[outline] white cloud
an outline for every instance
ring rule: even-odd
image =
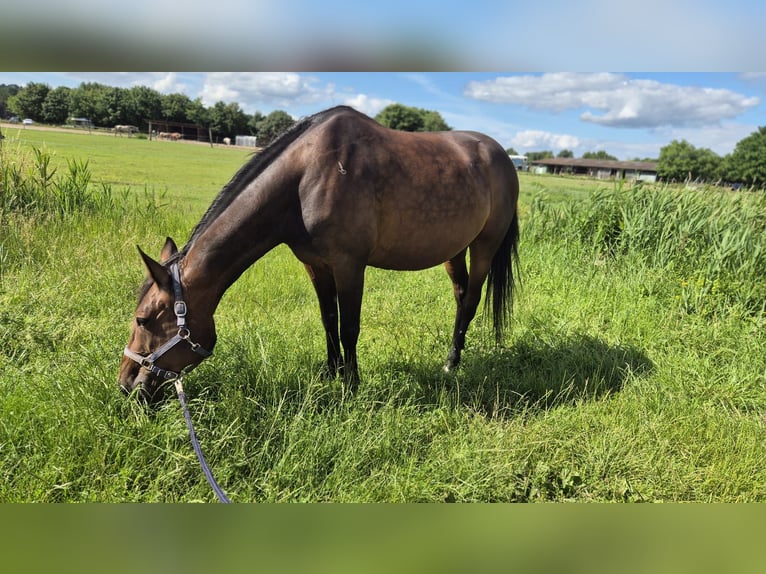
[[[745,96],[730,90],[676,85],[651,80],[633,79],[621,74],[607,73],[549,73],[538,76],[532,75],[501,77],[489,81],[468,83],[464,95],[476,99],[498,103],[521,105],[533,109],[557,112],[576,109],[585,109],[580,118],[584,121],[611,127],[630,128],[653,128],[665,126],[690,127],[717,124],[723,120],[734,118],[760,103],[758,98]]]
[[[263,107],[288,107],[298,105],[316,103],[332,99],[336,87],[332,84],[320,85],[318,78],[293,73],[217,72],[206,74],[201,95],[204,104],[210,106],[219,101],[237,101],[244,110],[251,113]]]
[[[535,130],[524,130],[516,133],[510,140],[510,146],[515,148],[520,151],[533,151],[550,150],[559,151],[563,149],[573,150],[579,148],[581,144],[581,140],[575,136],[564,134],[556,134],[548,132]]]
[[[371,97],[365,94],[355,94],[357,95],[347,97],[344,101],[344,104],[352,107],[357,110],[366,114],[371,117],[377,115],[383,108],[395,102],[392,100]]]

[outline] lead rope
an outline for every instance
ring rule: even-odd
[[[210,485],[221,503],[229,503],[231,502],[225,493],[218,484],[213,475],[205,459],[198,441],[195,434],[193,424],[187,407],[185,395],[182,385],[182,378],[180,375],[174,382],[177,393],[189,431],[192,445],[207,481]]]

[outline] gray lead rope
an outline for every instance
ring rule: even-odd
[[[182,377],[178,377],[174,382],[177,393],[189,431],[192,444],[203,472],[207,480],[221,503],[230,503],[230,500],[215,479],[205,459],[195,433],[192,421],[187,407],[185,395],[182,385]]]

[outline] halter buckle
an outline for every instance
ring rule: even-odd
[[[187,313],[187,308],[184,300],[177,301],[174,302],[174,311],[177,317],[185,317]]]

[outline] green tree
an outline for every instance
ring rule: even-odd
[[[43,121],[43,104],[50,90],[49,85],[42,83],[30,82],[15,95],[8,98],[8,108],[15,114],[24,118],[29,118],[35,121]]]
[[[561,150],[560,150],[556,157],[561,158],[574,158],[574,154],[571,150],[563,149]]]
[[[722,177],[724,170],[724,160],[712,151],[706,148],[697,148],[685,140],[674,140],[669,144],[660,149],[657,171],[660,178],[670,181],[701,180],[712,182]]]
[[[596,152],[585,152],[582,156],[583,159],[608,160],[617,160],[617,158],[603,150],[600,150]]]
[[[200,97],[199,97],[188,103],[186,111],[186,116],[189,122],[204,126],[210,126],[210,114],[208,109],[204,105]]]
[[[512,147],[510,147],[506,149],[506,153],[508,153],[508,155],[521,155]]]
[[[162,102],[162,95],[156,90],[143,86],[136,86],[126,91],[124,123],[139,126],[146,120],[159,119],[163,117]]]
[[[418,109],[400,104],[396,103],[387,106],[380,112],[376,115],[374,119],[381,124],[387,127],[398,130],[415,132],[418,131],[423,131],[424,125],[424,118]]]
[[[263,146],[267,145],[283,132],[292,126],[295,122],[291,116],[287,112],[280,110],[274,110],[266,116],[257,125],[257,130],[256,134],[258,138],[258,145]]]
[[[553,158],[554,156],[553,152],[549,150],[544,151],[537,151],[527,152],[526,155],[530,162],[544,159]]]
[[[58,87],[49,91],[42,106],[42,118],[44,122],[51,124],[64,124],[69,116],[69,111],[71,95],[71,89],[67,87]]]
[[[674,140],[669,144],[661,148],[658,163],[657,172],[659,177],[665,180],[672,181],[682,181],[694,177],[693,175],[696,170],[696,148],[691,144],[685,140]]]
[[[192,102],[190,98],[184,94],[178,93],[163,95],[160,100],[162,118],[169,121],[180,122],[190,122],[188,115],[188,111]]]
[[[90,82],[82,82],[79,87],[72,90],[70,96],[70,116],[88,118],[94,125],[101,126],[108,126],[110,121],[108,110],[109,106],[109,93],[112,88],[98,83]]]
[[[17,85],[13,84],[5,85],[7,84],[0,84],[0,118],[6,118],[10,116],[10,112],[7,103],[9,98],[18,94],[21,88]]]
[[[220,137],[233,137],[238,134],[247,133],[248,129],[248,117],[240,107],[238,103],[234,102],[227,104],[222,101],[218,101],[210,111],[210,127],[215,134]]]
[[[724,159],[708,148],[698,148],[696,156],[696,177],[707,182],[715,182],[723,177],[724,169]]]
[[[427,110],[420,110],[423,120],[423,127],[422,131],[450,131],[452,128],[448,125],[439,112]]]
[[[766,187],[766,127],[759,127],[758,130],[738,142],[733,152],[726,159],[725,177],[732,182],[740,182],[746,185],[762,188]]]
[[[263,120],[267,117],[259,111],[257,111],[249,117],[248,122],[249,133],[253,135],[258,135],[258,127]]]

